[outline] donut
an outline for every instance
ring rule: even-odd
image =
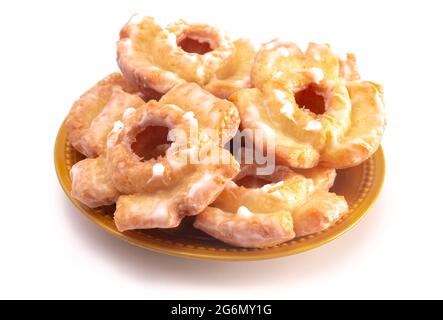
[[[238,89],[249,87],[250,79],[250,71],[255,53],[255,49],[249,41],[244,39],[233,41],[212,26],[201,24],[190,24],[182,20],[163,28],[155,22],[153,18],[135,14],[120,32],[120,39],[117,44],[117,59],[119,67],[127,79],[143,93],[160,97],[176,85],[185,82],[194,82],[221,98],[227,98]]]
[[[106,172],[105,166],[105,162],[102,156],[92,159],[87,158],[74,164],[70,171],[72,182],[72,191],[71,193],[74,198],[91,208],[114,204],[119,197],[119,193],[110,180]]]
[[[223,191],[224,187],[239,171],[239,164],[228,151],[219,147],[219,141],[208,138],[198,127],[198,121],[190,111],[186,112],[177,105],[163,103],[151,100],[117,124],[108,136],[105,166],[110,181],[121,194],[117,201],[114,219],[118,230],[123,231],[135,229],[164,228],[173,228],[178,226],[184,217],[199,214]],[[140,135],[144,145],[143,154],[135,153]]]
[[[143,99],[138,96],[138,92],[136,88],[128,84],[120,73],[113,73],[103,79],[85,93],[74,103],[66,120],[65,124],[69,142],[81,153],[90,158],[94,158],[103,154],[106,148],[107,135],[111,130],[115,121],[120,120],[128,109],[130,111],[144,104]]]
[[[335,178],[335,169],[318,167],[307,172],[308,178],[284,166],[277,166],[272,174],[265,176],[256,175],[256,165],[245,165],[235,179],[229,183],[217,199],[206,209],[195,218],[194,227],[224,242],[237,247],[258,248],[268,247],[283,243],[296,237],[300,237],[326,229],[346,213],[348,209],[346,200],[342,197],[328,191]]]
[[[216,132],[216,137],[220,142],[221,147],[233,138],[239,127],[240,123],[240,118],[236,106],[231,102],[227,100],[218,98],[194,83],[184,83],[173,88],[160,99],[160,103],[178,105],[185,111],[192,113],[198,121],[199,125],[202,129],[212,130]]]
[[[258,213],[260,212],[251,213],[247,208],[242,206],[238,209],[237,213],[226,212],[216,207],[208,207],[202,214],[198,215],[194,223],[194,227],[201,230],[219,240],[233,246],[249,248],[262,248],[271,247],[289,241],[295,237],[292,217],[290,211],[276,211],[269,213]]]
[[[366,160],[377,150],[383,135],[386,122],[383,100],[383,91],[381,86],[372,82],[360,80],[356,67],[355,56],[349,55],[344,59],[337,58],[328,45],[310,44],[306,52],[302,52],[295,44],[274,40],[262,46],[255,59],[251,73],[251,80],[254,88],[241,90],[233,94],[231,98],[238,108],[243,128],[262,130],[267,133],[263,145],[275,144],[276,159],[279,164],[296,168],[312,168],[318,165],[335,168],[345,168],[355,166]]]

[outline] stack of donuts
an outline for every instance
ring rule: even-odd
[[[72,196],[90,208],[115,205],[114,221],[119,231],[159,228],[175,228],[186,218],[192,216],[194,227],[232,246],[251,248],[265,248],[324,230],[332,225],[348,212],[346,199],[329,191],[334,184],[337,169],[355,166],[368,159],[379,147],[386,123],[381,85],[361,80],[352,53],[340,59],[328,45],[310,44],[304,52],[295,43],[273,40],[256,49],[248,39],[233,40],[212,26],[179,21],[162,28],[152,17],[134,15],[121,30],[117,48],[117,60],[121,73],[110,74],[82,95],[73,105],[65,123],[69,141],[85,158],[71,168]],[[272,148],[275,165],[263,175],[263,164],[255,159],[246,162],[244,145],[236,157],[230,147],[233,138],[240,133],[255,149],[266,155]]]

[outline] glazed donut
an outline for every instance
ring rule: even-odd
[[[204,212],[198,215],[194,223],[194,227],[201,230],[217,239],[233,246],[249,248],[264,248],[277,245],[293,239],[295,236],[292,217],[290,211],[276,211],[269,213],[253,213],[243,206],[238,209],[237,213],[226,212],[216,207],[207,207]]]
[[[117,124],[108,136],[106,158],[106,168],[108,176],[118,191],[122,194],[118,199],[114,217],[117,228],[121,231],[134,229],[171,228],[178,226],[183,217],[200,213],[217,197],[224,187],[239,171],[239,165],[228,151],[219,147],[219,142],[208,139],[198,128],[198,122],[191,112],[186,112],[176,105],[166,104],[151,100]],[[133,151],[141,134],[146,136],[142,139],[148,147],[144,157]],[[191,159],[197,159],[199,163],[194,163]],[[215,155],[218,161],[211,161]],[[156,148],[156,144],[160,144],[161,148]],[[168,138],[161,138],[162,134]]]
[[[346,59],[339,60],[332,52],[328,45],[310,44],[306,52],[302,52],[295,44],[275,40],[263,46],[257,55],[251,73],[252,84],[255,88],[242,90],[234,94],[231,98],[239,110],[243,128],[264,130],[268,137],[261,143],[265,146],[271,142],[275,143],[276,159],[278,163],[295,168],[312,168],[319,164],[326,167],[343,168],[355,166],[367,159],[376,151],[380,143],[386,123],[381,86],[371,82],[359,80],[354,55],[348,55]]]
[[[128,108],[136,108],[145,103],[138,95],[137,89],[127,83],[120,73],[113,73],[99,82],[85,93],[74,103],[66,120],[66,126],[69,142],[81,153],[88,157],[93,158],[103,154],[106,148],[107,135],[111,130],[115,121],[120,120]]]
[[[277,166],[272,174],[267,176],[255,176],[256,165],[244,166],[234,182],[230,182],[225,189],[215,201],[196,218],[194,227],[224,242],[234,246],[258,248],[273,246],[289,240],[326,229],[347,212],[347,204],[344,198],[327,191],[335,179],[335,169],[317,167],[309,172],[310,179],[283,166]]]
[[[230,101],[218,98],[206,91],[196,84],[192,83],[186,83],[177,86],[172,89],[160,99],[160,103],[179,105],[185,112],[192,112],[202,129],[206,129],[215,130],[217,134],[217,138],[222,146],[233,138],[239,127],[240,123],[240,118],[236,106]]]
[[[238,89],[248,87],[250,80],[250,70],[255,52],[254,48],[248,40],[241,39],[233,42],[216,29],[208,25],[196,24],[191,24],[181,21],[169,25],[164,29],[157,24],[153,18],[135,15],[130,20],[121,30],[117,48],[118,64],[125,77],[143,93],[152,95],[154,91],[158,98],[176,85],[185,82],[195,82],[219,97],[226,98]]]
[[[113,185],[106,173],[104,157],[100,157],[92,159],[85,159],[78,162],[72,167],[70,173],[72,181],[72,191],[71,193],[74,198],[91,208],[114,204],[119,197],[119,193]]]

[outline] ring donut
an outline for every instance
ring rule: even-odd
[[[238,106],[243,128],[266,130],[268,134],[264,145],[270,143],[272,138],[275,145],[276,156],[278,163],[295,168],[311,168],[319,165],[336,168],[343,168],[355,166],[367,159],[377,150],[384,132],[386,121],[381,86],[371,82],[359,80],[354,56],[349,54],[345,60],[338,59],[327,45],[310,44],[306,52],[302,52],[295,44],[275,40],[263,46],[257,55],[251,73],[252,83],[255,88],[242,90],[234,94],[230,99]]]
[[[164,29],[157,24],[153,18],[135,15],[130,20],[121,30],[117,48],[118,64],[125,77],[142,92],[149,95],[155,94],[159,98],[177,84],[185,82],[195,82],[221,98],[227,98],[238,89],[249,87],[250,79],[250,70],[255,52],[254,48],[248,40],[241,39],[233,42],[225,35],[209,25],[197,24],[191,24],[181,21],[169,25]]]
[[[66,126],[69,142],[81,153],[88,157],[93,158],[103,154],[106,148],[107,135],[111,130],[115,121],[121,120],[128,108],[137,108],[145,103],[138,95],[137,89],[127,83],[121,74],[117,73],[113,73],[99,82],[85,93],[74,103],[66,120]]]
[[[307,173],[310,179],[283,166],[277,166],[273,174],[266,176],[255,176],[256,167],[254,165],[244,166],[234,182],[230,182],[225,189],[215,201],[196,218],[193,226],[224,242],[236,246],[243,247],[260,248],[272,246],[288,241],[296,237],[300,237],[326,229],[341,217],[348,209],[345,199],[327,191],[335,179],[335,170],[326,168],[316,168]]]
[[[108,148],[106,154],[106,164],[107,174],[115,187],[122,195],[118,199],[114,217],[117,228],[121,231],[134,229],[171,228],[178,226],[184,216],[198,214],[203,210],[215,199],[225,186],[239,171],[239,165],[228,151],[219,147],[219,142],[208,139],[198,128],[198,122],[193,116],[176,105],[165,104],[152,100],[123,119],[108,136]],[[140,134],[144,134],[143,143],[149,146],[147,156],[143,158],[134,151]],[[175,139],[170,143],[162,138],[162,131],[164,136]],[[215,154],[218,158],[218,162],[204,161],[211,159]],[[199,163],[195,164],[189,159],[198,157]],[[160,143],[160,150],[154,145]]]

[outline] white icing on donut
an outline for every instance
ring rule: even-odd
[[[166,43],[167,42],[169,46],[173,47],[177,46],[177,38],[175,34],[173,33],[169,33],[166,39]]]
[[[270,194],[284,201],[285,199],[282,193],[278,190],[274,191]]]
[[[276,89],[273,90],[273,91],[278,101],[282,103],[282,106],[280,110],[281,113],[288,117],[291,117],[294,113],[294,108],[291,102],[286,98],[286,94],[284,91]]]
[[[310,120],[307,125],[306,124],[305,130],[310,131],[317,131],[322,129],[322,125],[320,121],[316,120]]]
[[[190,122],[191,124],[196,126],[197,124],[198,126],[198,121],[195,117],[195,116],[194,112],[190,111],[188,112],[187,112],[183,115],[183,119],[186,121]]]
[[[281,56],[285,57],[289,57],[290,53],[288,49],[285,47],[279,47],[277,50],[277,51]]]
[[[286,116],[288,117],[292,117],[294,113],[294,108],[292,104],[288,100],[287,103],[286,101],[282,107],[281,106],[280,112]]]
[[[285,75],[284,74],[282,71],[279,71],[275,73],[273,77],[277,79],[280,78],[281,78]]]
[[[286,102],[286,93],[284,91],[276,89],[273,90],[274,94],[279,101],[282,102]]]
[[[252,217],[253,213],[246,207],[244,206],[240,206],[237,211],[237,214],[245,218],[249,218]]]
[[[127,118],[128,117],[136,111],[136,109],[131,107],[130,107],[128,108],[127,108],[123,114],[123,119]]]
[[[188,121],[193,120],[191,119],[195,119],[195,115],[194,112],[190,111],[188,112],[187,112],[183,115],[183,119],[187,120]]]
[[[335,206],[333,203],[331,207],[335,209],[330,211],[329,212],[328,218],[330,222],[334,221],[340,217],[340,211],[341,211],[339,206]]]
[[[116,141],[117,141],[119,132],[124,128],[124,124],[120,121],[115,121],[117,122],[114,122],[113,128],[109,134],[107,140],[107,147],[109,148],[115,145]]]
[[[197,69],[197,76],[200,78],[204,77],[205,71],[203,67],[204,66],[199,66]]]
[[[115,121],[113,127],[112,131],[110,132],[114,133],[117,133],[124,128],[124,124],[120,121]]]
[[[311,74],[315,83],[319,83],[320,81],[324,79],[324,75],[323,71],[319,68],[312,68],[308,70]]]
[[[78,172],[78,166],[73,166],[70,171],[70,175],[73,182],[74,181]]]
[[[225,186],[227,188],[234,188],[238,186],[234,181],[228,181]]]
[[[154,176],[162,176],[165,170],[165,169],[164,165],[160,163],[156,163],[153,167],[152,169],[153,175]]]
[[[272,186],[276,187],[280,187],[284,185],[284,182],[282,181],[280,181],[276,183]]]

